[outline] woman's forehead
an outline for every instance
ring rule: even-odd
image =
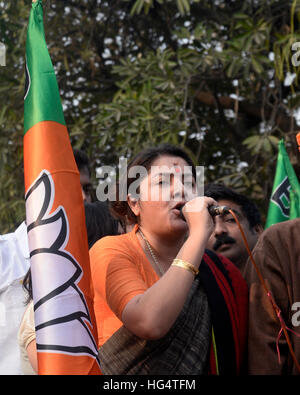
[[[193,172],[192,167],[188,165],[186,161],[181,158],[175,157],[167,160],[161,159],[163,160],[153,162],[149,170],[148,174],[152,180],[153,179],[161,175],[168,175],[173,174],[174,176],[185,177],[189,176],[193,177]]]
[[[177,171],[182,170],[180,171],[186,170],[190,167],[186,161],[183,158],[175,156],[160,156],[153,161],[150,169],[152,173],[154,172],[158,172],[159,168],[163,168],[175,171]],[[190,169],[191,171],[192,173],[192,169]]]

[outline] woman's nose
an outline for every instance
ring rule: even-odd
[[[185,189],[184,188],[184,184],[181,179],[180,177],[175,177],[177,176],[173,177],[173,182],[171,188],[173,187],[173,191],[171,191],[171,193],[173,196],[173,200],[177,200],[180,201],[184,199],[185,197],[185,192],[184,194]]]

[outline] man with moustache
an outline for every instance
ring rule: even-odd
[[[256,205],[245,196],[238,193],[222,184],[209,183],[205,185],[204,190],[205,196],[211,197],[217,201],[220,206],[227,206],[233,210],[237,217],[243,229],[250,249],[253,249],[259,237],[263,230],[261,223],[261,217]],[[239,228],[231,213],[227,214],[215,216],[215,228],[208,242],[207,248],[215,251],[215,252],[224,256],[230,260],[242,271],[246,263],[249,256]]]

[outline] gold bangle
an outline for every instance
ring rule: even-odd
[[[176,266],[181,267],[193,273],[194,276],[196,276],[199,272],[200,271],[193,266],[193,265],[187,262],[180,259],[174,259],[172,263],[172,266]]]

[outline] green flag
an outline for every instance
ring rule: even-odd
[[[265,227],[266,228],[276,223],[300,217],[300,185],[285,148],[283,139],[279,143],[279,148],[274,183],[270,201],[267,219]]]

